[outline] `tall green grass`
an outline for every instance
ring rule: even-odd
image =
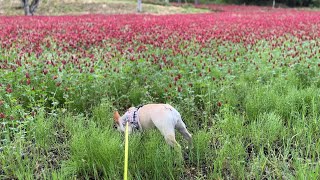
[[[319,179],[320,137],[319,116],[320,103],[319,76],[316,61],[312,64],[315,68],[304,68],[298,64],[291,68],[277,66],[267,63],[266,57],[256,58],[260,52],[252,53],[250,49],[246,51],[239,45],[232,46],[239,54],[228,50],[230,44],[214,47],[232,59],[236,57],[236,61],[222,61],[214,57],[186,56],[186,60],[197,64],[181,64],[178,69],[165,67],[160,71],[158,66],[146,61],[142,58],[124,65],[124,57],[112,62],[112,66],[119,68],[119,73],[107,72],[108,78],[98,75],[87,74],[77,77],[71,73],[63,75],[72,88],[69,93],[50,85],[51,79],[43,77],[41,84],[49,87],[45,92],[33,91],[30,87],[21,85],[11,95],[1,97],[10,103],[0,109],[20,117],[25,121],[2,121],[0,156],[0,179],[123,179],[124,136],[113,127],[112,113],[116,108],[123,114],[128,106],[153,102],[169,103],[178,109],[193,136],[193,147],[187,147],[187,143],[177,132],[177,140],[182,146],[181,154],[170,148],[157,130],[132,134],[129,138],[129,179],[274,179]],[[171,55],[169,51],[151,47],[147,53],[168,54],[168,61],[178,64],[184,57]],[[210,66],[211,74],[199,78],[199,72],[207,73],[209,67],[202,66],[204,60],[208,63],[216,64],[221,63],[225,69],[218,66]],[[177,86],[182,86],[183,91],[179,92],[172,79],[179,73],[183,77],[177,82]],[[275,54],[275,61],[293,61],[294,59],[279,59],[276,49],[268,51]],[[13,83],[12,74],[6,74],[4,80]],[[23,69],[17,69],[16,76],[24,76]],[[244,58],[252,59],[256,64],[251,63]],[[26,97],[19,100],[20,92],[24,92],[21,96]],[[27,111],[36,111],[34,116]],[[234,72],[228,74],[228,68]],[[182,154],[184,159],[177,158]],[[260,69],[255,68],[258,64]]]

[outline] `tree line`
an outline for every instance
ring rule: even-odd
[[[21,0],[23,8],[24,8],[25,14],[25,15],[29,16],[34,14],[35,12],[35,11],[39,5],[40,0],[32,0],[30,4],[29,1],[30,0]]]
[[[275,3],[278,4],[286,5],[290,7],[311,7],[309,6],[319,7],[320,5],[320,0],[170,0],[170,2],[176,2],[180,3],[189,2],[187,3],[202,4],[215,3],[224,4],[236,4],[257,5],[268,5],[273,4],[273,7]],[[40,1],[41,0],[21,0],[25,15],[29,16],[34,14],[39,5]],[[142,0],[138,0],[137,3],[138,4],[137,8],[138,12],[142,12],[142,5],[141,7]],[[169,3],[169,0],[164,0],[166,3]],[[163,1],[163,0],[159,0],[159,1]]]
[[[279,5],[284,5],[290,7],[320,7],[320,0],[273,0],[275,1],[271,0],[196,0],[201,4],[208,4],[212,3],[225,4],[239,4],[244,5],[242,4],[249,5],[272,5],[273,3],[274,2]],[[184,2],[192,3],[196,3],[196,1],[194,0],[182,0]],[[171,0],[170,2],[181,2],[181,0]]]

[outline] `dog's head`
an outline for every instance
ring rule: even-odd
[[[122,117],[120,116],[118,111],[115,111],[114,114],[114,120],[117,130],[121,132],[125,132],[125,126],[124,122],[126,121],[124,121],[126,117],[125,116],[127,115],[123,115]],[[133,128],[132,128],[130,123],[129,122],[128,128],[128,132],[131,133]]]

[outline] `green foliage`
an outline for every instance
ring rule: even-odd
[[[121,172],[121,162],[123,161],[121,147],[120,145],[121,141],[119,134],[115,134],[115,132],[106,131],[106,130],[97,129],[94,123],[89,122],[88,127],[80,127],[71,138],[70,146],[71,156],[69,160],[64,164],[63,169],[67,171],[67,174],[77,174],[84,177],[89,176],[96,178],[100,176],[104,176],[113,179],[119,179]],[[112,173],[106,173],[108,172],[114,172]]]
[[[169,0],[146,0],[142,2],[145,3],[152,4],[161,5],[169,5]]]
[[[199,3],[202,4],[226,4],[251,5],[270,6],[272,6],[273,2],[272,0],[267,1],[257,0],[200,0]],[[320,5],[320,1],[318,0],[275,0],[276,6],[283,5],[281,6],[285,5],[289,7],[319,7]],[[183,3],[186,2],[191,3],[195,3],[193,2],[195,1],[191,0],[182,1],[184,0],[180,1]],[[172,2],[178,2],[175,0],[173,1],[169,1]]]
[[[288,56],[285,60],[280,57],[280,52],[286,53],[284,46],[271,49],[272,45],[262,41],[253,46],[230,43],[223,43],[213,40],[208,48],[200,48],[192,39],[183,51],[190,52],[189,56],[174,55],[171,50],[151,46],[142,54],[131,54],[135,59],[131,61],[119,55],[115,55],[106,61],[102,53],[111,49],[88,48],[87,51],[95,55],[95,73],[83,67],[83,73],[71,65],[65,65],[66,72],[59,72],[58,67],[54,67],[45,75],[37,69],[43,67],[43,63],[32,55],[27,59],[34,62],[36,68],[17,67],[15,72],[1,70],[1,81],[4,85],[11,84],[15,91],[7,93],[4,86],[0,91],[0,108],[7,116],[0,119],[1,126],[0,136],[1,140],[0,155],[0,179],[71,179],[75,178],[96,179],[121,179],[123,170],[123,135],[113,128],[113,110],[125,112],[128,107],[151,102],[169,103],[178,109],[193,136],[193,147],[186,148],[187,142],[177,133],[177,140],[182,146],[181,152],[177,152],[168,146],[158,131],[154,130],[131,135],[129,139],[129,175],[131,179],[169,179],[190,178],[229,179],[298,178],[319,179],[320,136],[319,119],[320,112],[319,67],[318,62],[307,58],[309,52],[302,49],[297,51],[302,61],[296,64],[297,57]],[[40,56],[44,59],[60,58],[48,49]],[[24,82],[27,70],[34,79],[31,87]],[[205,54],[212,49],[216,49],[222,56]],[[12,53],[12,59],[18,58],[16,49],[2,54]],[[283,43],[292,48],[296,42],[287,40]],[[90,63],[89,58],[79,57],[79,61]],[[61,57],[69,58],[71,52],[67,52]],[[203,54],[200,55],[194,52],[202,50]],[[98,68],[108,66],[108,70]],[[167,63],[162,62],[164,56]]]

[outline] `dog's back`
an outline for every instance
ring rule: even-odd
[[[186,128],[186,126],[181,117],[180,113],[174,108],[171,105],[167,104],[147,104],[140,108],[138,112],[140,122],[142,131],[143,130],[148,129],[153,127],[157,127],[169,145],[173,146],[178,145],[178,144],[175,139],[175,129],[177,129],[183,136],[183,137],[191,143],[191,139],[192,139],[191,135]]]

